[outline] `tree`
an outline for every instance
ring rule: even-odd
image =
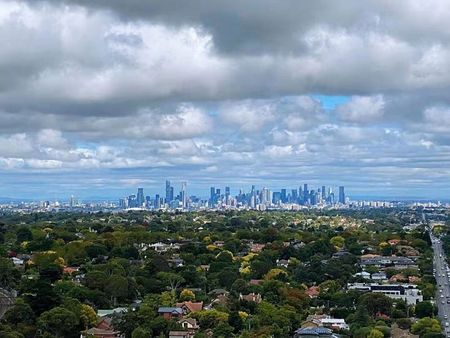
[[[367,293],[361,297],[359,301],[360,305],[365,306],[372,317],[375,317],[378,312],[383,314],[390,315],[392,308],[393,303],[392,299],[380,293]]]
[[[195,295],[193,291],[187,289],[183,289],[180,294],[180,300],[183,301],[191,301],[195,300]]]
[[[345,244],[345,239],[341,236],[335,236],[330,239],[330,244],[338,248],[343,248]]]
[[[417,322],[412,325],[411,330],[412,333],[421,335],[422,336],[427,333],[440,333],[441,331],[441,327],[439,321],[435,319],[429,317],[420,318]]]
[[[85,304],[81,304],[80,319],[85,329],[88,329],[89,327],[94,325],[97,321],[97,315],[94,309],[89,305]]]
[[[122,299],[128,296],[128,282],[127,278],[119,275],[112,275],[108,278],[106,286],[105,287],[105,292],[110,295],[114,305],[118,304],[117,303],[117,299]]]
[[[420,302],[416,304],[415,309],[415,313],[416,317],[421,318],[428,317],[432,317],[434,313],[435,310],[434,307],[431,302],[425,301],[424,302]]]
[[[229,314],[228,323],[229,325],[234,328],[234,332],[236,333],[243,329],[243,321],[238,311],[233,311]]]
[[[283,270],[278,268],[273,268],[275,269],[271,269],[265,276],[265,279],[269,280],[274,279],[282,280],[286,280],[287,276],[288,276],[287,272]]]
[[[52,309],[41,314],[39,318],[37,323],[39,328],[45,332],[53,334],[57,337],[73,337],[75,332],[77,335],[77,327],[79,323],[78,319],[74,313],[62,307],[56,307]]]
[[[8,323],[15,325],[23,323],[25,324],[29,324],[33,323],[35,315],[30,305],[26,303],[22,298],[18,298],[15,303],[13,307],[12,307],[5,313],[4,318]]]
[[[141,327],[137,327],[132,331],[131,338],[148,338],[152,336],[152,332],[148,330]]]
[[[367,337],[368,338],[384,338],[384,336],[382,332],[377,329],[372,329]]]
[[[184,278],[175,273],[167,272],[160,272],[157,274],[157,278],[159,279],[168,286],[169,286],[172,292],[175,292],[178,288],[184,281]]]

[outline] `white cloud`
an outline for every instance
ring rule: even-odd
[[[385,105],[385,101],[382,95],[378,95],[374,96],[353,96],[350,101],[337,107],[336,111],[338,115],[343,121],[357,123],[367,123],[371,122],[378,121],[383,117],[384,113]]]

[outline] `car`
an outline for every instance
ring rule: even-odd
[[[447,300],[447,304],[450,304],[450,300]]]
[[[448,317],[447,313],[446,315],[445,313],[444,318],[447,319]]]
[[[445,322],[445,326],[447,327],[450,326],[450,323],[449,322]]]

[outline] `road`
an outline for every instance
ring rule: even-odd
[[[445,254],[444,254],[441,241],[437,238],[431,234],[432,245],[434,253],[434,273],[436,281],[437,287],[436,300],[436,304],[438,307],[438,316],[441,321],[445,331],[446,336],[450,338],[450,269],[445,259]]]

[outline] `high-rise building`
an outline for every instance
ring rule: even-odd
[[[230,201],[230,195],[231,195],[230,191],[230,187],[226,186],[228,187],[225,187],[225,201],[226,205],[229,205]]]
[[[161,207],[161,199],[159,194],[156,194],[155,197],[154,205],[155,209],[160,209]]]
[[[166,180],[166,203],[169,203],[173,201],[174,197],[174,190],[172,186],[171,187],[171,182],[168,180]]]
[[[308,203],[309,197],[308,184],[304,184],[303,191],[303,200],[304,204],[307,204]]]
[[[345,196],[344,186],[339,186],[339,202],[340,204],[344,204],[346,203]]]
[[[326,188],[327,187],[323,186],[321,188],[321,196],[323,201],[327,200],[326,199]]]
[[[287,201],[287,190],[285,189],[281,189],[281,201],[284,203],[288,202]]]
[[[210,206],[214,206],[216,203],[216,197],[215,199],[216,194],[215,187],[210,187]]]
[[[181,189],[181,197],[182,207],[183,209],[187,209],[188,207],[188,203],[187,188],[187,184],[186,182],[182,182]]]
[[[145,200],[143,189],[144,188],[138,188],[138,190],[136,200],[137,207],[143,207]]]

